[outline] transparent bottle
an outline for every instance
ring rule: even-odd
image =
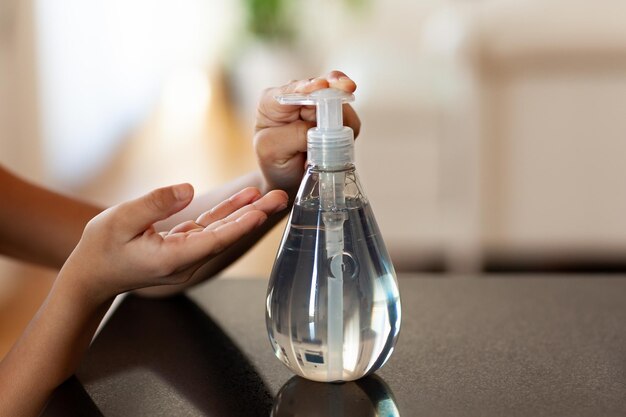
[[[400,298],[394,270],[367,199],[359,182],[354,163],[352,129],[343,126],[342,103],[354,100],[352,95],[336,89],[323,89],[307,95],[285,95],[276,98],[283,104],[316,104],[318,126],[308,131],[308,166],[293,207],[270,278],[266,303],[266,321],[270,341],[277,357],[296,374],[315,381],[334,382],[356,380],[379,369],[390,357],[398,337],[401,319]]]

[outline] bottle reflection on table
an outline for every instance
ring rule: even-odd
[[[364,417],[401,417],[392,393],[390,389],[383,379],[375,375],[371,375],[353,382],[339,383],[324,383],[311,381],[297,376],[290,379],[280,390],[275,399],[270,417]]]

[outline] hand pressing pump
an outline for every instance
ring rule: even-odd
[[[307,95],[287,94],[277,97],[278,102],[287,105],[317,105],[317,127],[308,130],[308,165],[283,236],[271,275],[266,302],[266,321],[270,342],[277,357],[296,374],[314,381],[337,382],[354,380],[376,371],[389,359],[398,337],[401,319],[400,299],[394,270],[367,199],[359,182],[354,163],[353,130],[343,125],[342,104],[354,100],[354,95],[330,87]]]

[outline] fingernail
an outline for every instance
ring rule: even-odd
[[[257,227],[261,225],[267,220],[267,216],[262,216],[257,223]]]
[[[185,183],[186,184],[181,184],[174,186],[173,191],[175,196],[177,200],[182,201],[189,199],[192,195],[193,193],[193,189],[190,185]]]

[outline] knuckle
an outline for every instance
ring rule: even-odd
[[[115,220],[118,214],[118,210],[115,208],[110,208],[95,216],[86,223],[83,234],[99,233],[102,234],[107,234],[111,231],[109,226],[111,223],[115,224]]]
[[[253,142],[254,149],[258,156],[262,158],[270,156],[273,154],[272,137],[271,133],[265,129],[261,130],[255,134]]]
[[[311,124],[301,120],[295,123],[296,133],[296,137],[301,138],[306,138],[308,130],[309,130],[310,125]]]
[[[87,222],[84,229],[84,233],[90,233],[99,229],[99,226],[102,222],[98,215]]]

